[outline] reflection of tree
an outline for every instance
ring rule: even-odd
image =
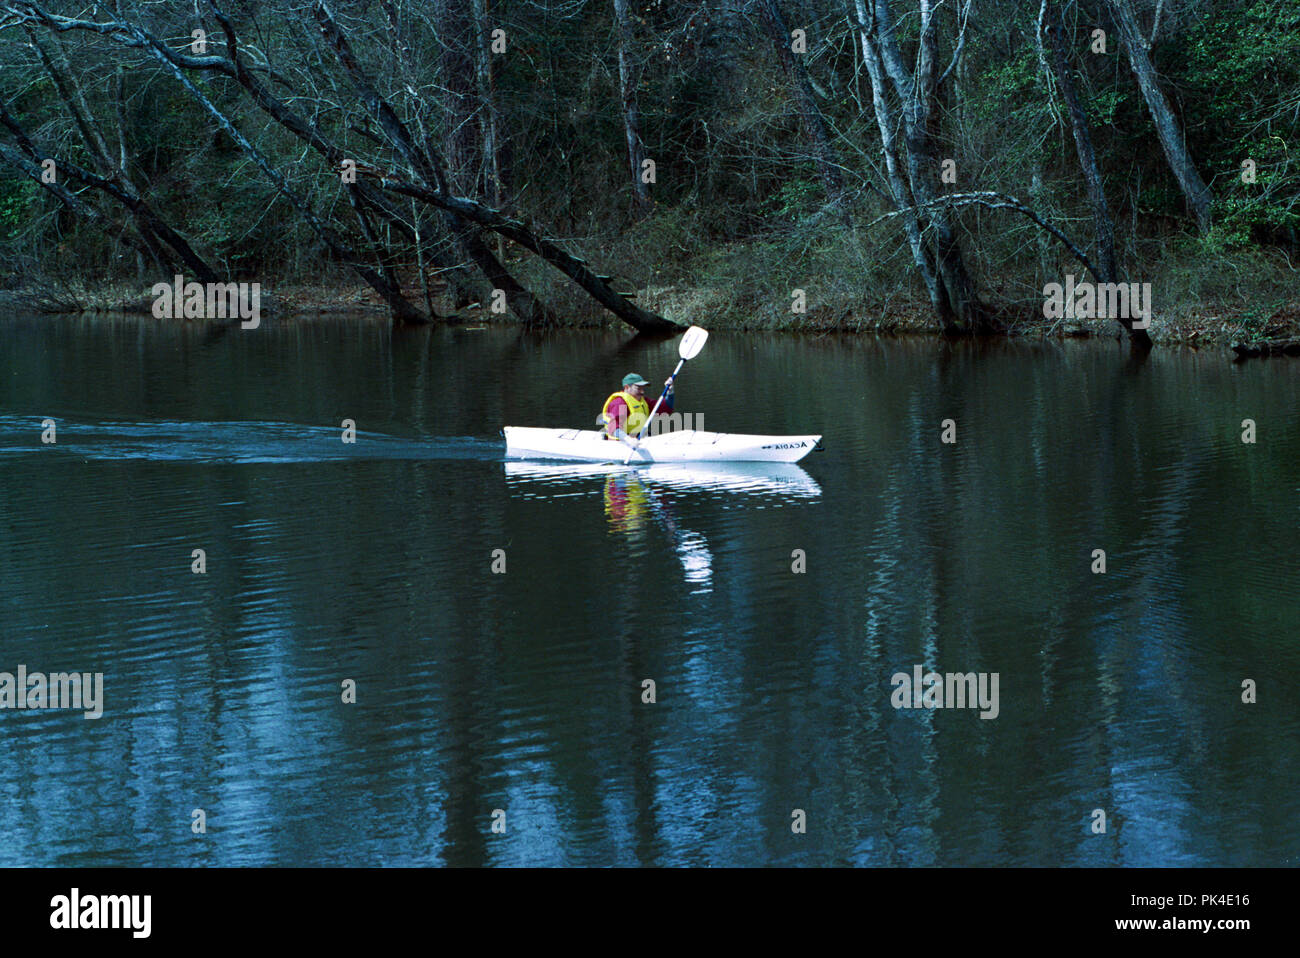
[[[658,817],[656,795],[659,770],[653,758],[655,741],[660,730],[658,717],[650,706],[640,701],[641,683],[650,677],[650,668],[640,647],[640,637],[622,634],[620,638],[622,687],[626,690],[624,717],[626,749],[624,753],[630,765],[631,797],[634,810],[635,855],[639,864],[651,865],[660,861],[666,842],[660,833],[661,825]]]

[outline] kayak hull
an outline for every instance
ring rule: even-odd
[[[619,463],[517,461],[504,462],[504,471],[508,481],[518,485],[534,485],[540,483],[571,484],[578,480],[627,477],[662,487],[681,491],[730,493],[750,495],[775,495],[785,499],[810,499],[819,497],[823,492],[816,481],[799,465],[779,462],[720,461],[708,462],[689,461],[623,465]]]
[[[603,433],[594,430],[558,429],[506,426],[503,431],[507,445],[506,458],[621,463],[631,453],[630,463],[673,462],[797,462],[815,447],[820,439],[820,435],[778,436],[717,433],[694,430],[678,430],[644,438],[636,450],[621,442],[605,439]]]

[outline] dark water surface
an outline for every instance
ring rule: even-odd
[[[0,865],[520,864],[1203,865],[1296,864],[1300,859],[1300,421],[1300,364],[1284,360],[1232,365],[1223,353],[1158,351],[1138,370],[1114,344],[983,345],[715,334],[681,380],[679,407],[720,432],[824,433],[826,450],[787,470],[632,471],[505,464],[501,425],[589,426],[609,390],[631,369],[658,383],[671,371],[676,348],[593,331],[537,337],[506,330],[391,331],[366,319],[273,324],[219,336],[196,324],[2,317],[0,321],[0,670],[103,672],[104,717],[91,721],[72,711],[0,710]],[[999,674],[999,712],[892,708],[891,676],[914,668]],[[952,418],[958,443],[940,444],[941,420]],[[340,442],[342,419],[356,420],[357,443]],[[42,419],[56,421],[57,444],[41,443]],[[341,703],[341,682],[355,680],[357,704]],[[1107,573],[1092,574],[1093,549],[1106,550]],[[193,809],[206,811],[207,834],[192,834]],[[1242,420],[1255,420],[1259,441],[1242,443]],[[195,548],[206,550],[206,574],[190,571]],[[1257,703],[1242,703],[1242,680],[1257,683]],[[1105,810],[1106,834],[1092,834],[1093,809]],[[642,703],[644,679],[655,680],[657,703]],[[792,832],[793,810],[806,813],[806,835]],[[505,812],[506,833],[492,833],[493,810]]]

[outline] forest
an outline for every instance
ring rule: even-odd
[[[370,305],[399,323],[498,321],[533,327],[611,323],[655,334],[697,322],[738,328],[1126,336],[1135,348],[1157,341],[1287,343],[1299,336],[1296,257],[1300,252],[1300,0],[320,0],[126,0],[90,3],[0,1],[0,297],[43,312],[148,307],[148,289],[177,275],[203,283],[256,281],[291,309]],[[1076,281],[1147,288],[1150,322],[1124,315],[1072,320],[1044,306],[1046,288]]]

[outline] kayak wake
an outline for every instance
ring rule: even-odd
[[[138,461],[213,464],[248,464],[396,460],[458,460],[501,461],[504,455],[501,440],[475,437],[405,437],[355,430],[355,443],[342,442],[342,427],[255,421],[201,422],[169,421],[81,423],[57,418],[54,444],[42,443],[42,417],[0,416],[0,458],[48,455],[98,461]]]

